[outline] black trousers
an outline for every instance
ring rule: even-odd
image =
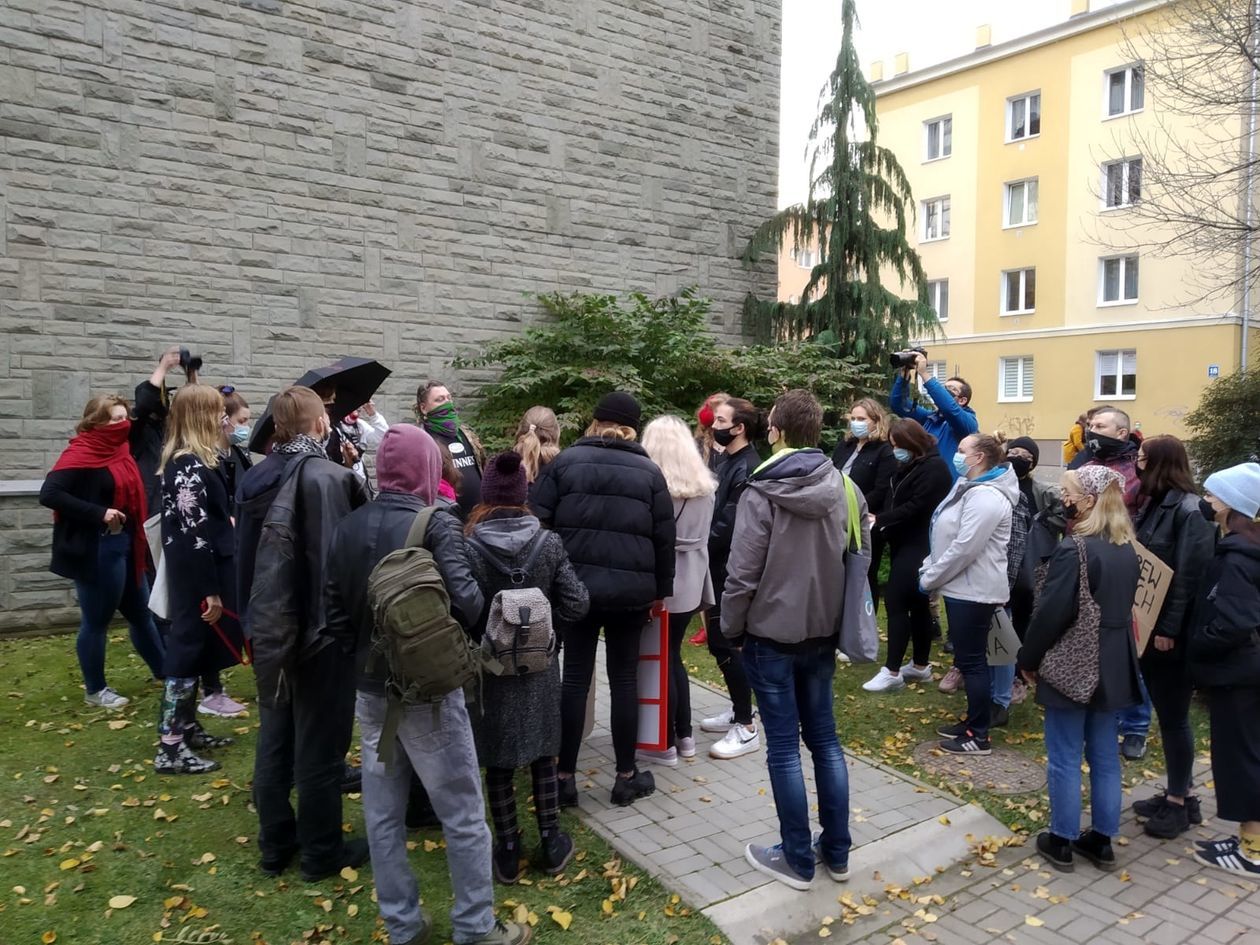
[[[881,590],[879,579],[884,553],[886,547],[884,535],[881,531],[872,528],[871,537],[871,562],[868,574],[869,587],[871,591],[874,610],[878,612],[881,599]]]
[[[734,719],[737,723],[747,726],[752,723],[752,690],[746,675],[742,658],[721,630],[721,608],[719,591],[718,602],[708,613],[707,645],[725,681],[732,703]]]
[[[949,627],[949,635],[954,647],[955,664],[963,675],[967,701],[967,721],[973,735],[986,739],[989,733],[991,702],[991,687],[987,657],[987,641],[993,615],[998,605],[944,597]]]
[[[912,662],[921,667],[929,663],[933,633],[929,598],[919,590],[919,569],[927,552],[916,545],[896,548],[892,554],[889,581],[886,589],[885,608],[887,616],[888,642],[886,668],[895,673],[900,671],[908,647],[912,644]]]
[[[1210,713],[1211,759],[1219,819],[1236,822],[1260,821],[1260,735],[1260,685],[1206,688]]]
[[[668,745],[675,746],[678,739],[693,736],[688,675],[681,654],[682,644],[689,624],[696,611],[684,613],[669,613],[669,644]]]
[[[1185,658],[1184,641],[1179,641],[1174,650],[1164,653],[1156,651],[1152,641],[1141,663],[1141,670],[1159,726],[1167,773],[1167,790],[1170,795],[1183,797],[1191,793],[1195,750],[1190,718],[1193,688]]]
[[[341,785],[345,755],[351,743],[355,694],[353,658],[335,644],[330,644],[297,665],[291,702],[269,706],[260,701],[253,788],[253,800],[259,816],[259,846],[265,859],[279,858],[300,847],[302,867],[310,871],[322,871],[340,861],[343,846]],[[296,785],[297,811],[291,806],[290,795]]]
[[[587,696],[591,685],[600,630],[604,631],[607,673],[611,697],[610,721],[617,771],[625,774],[634,770],[638,722],[638,663],[641,633],[648,618],[647,608],[627,611],[591,611],[584,619],[564,630],[564,655],[561,706],[561,743],[558,770],[571,775],[576,769],[585,718]]]

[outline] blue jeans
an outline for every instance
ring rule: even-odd
[[[75,580],[75,584],[81,615],[81,624],[76,643],[77,654],[87,693],[96,693],[106,687],[105,662],[108,629],[116,611],[121,612],[129,623],[131,643],[156,678],[163,678],[163,645],[148,607],[149,590],[147,579],[136,580],[132,564],[131,535],[125,530],[118,535],[102,534],[99,539],[96,571],[91,580]]]
[[[1122,710],[1116,713],[1120,736],[1137,735],[1146,738],[1149,732],[1152,718],[1152,703],[1142,674],[1139,670],[1138,676],[1142,702],[1138,704]]]
[[[992,702],[1008,709],[1011,703],[1012,691],[1016,668],[1015,664],[1006,665],[990,666],[989,671],[990,688]]]
[[[1045,708],[1044,730],[1048,764],[1048,788],[1051,808],[1050,829],[1056,836],[1071,839],[1080,835],[1081,795],[1081,761],[1083,756],[1089,764],[1092,825],[1094,830],[1111,837],[1118,835],[1120,824],[1122,780],[1117,738],[1116,712],[1094,712],[1084,708]]]
[[[849,794],[847,764],[837,736],[833,707],[834,640],[821,640],[789,653],[765,641],[749,635],[741,653],[744,667],[758,704],[767,751],[767,763],[781,831],[781,840],[786,860],[801,877],[813,878],[815,868],[808,800],[802,771],[799,743],[803,739],[812,756],[817,787],[822,853],[827,863],[836,868],[846,865],[852,843],[849,828]]]

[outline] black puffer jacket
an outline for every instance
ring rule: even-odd
[[[882,534],[895,553],[902,547],[927,553],[932,514],[953,488],[954,478],[945,462],[936,452],[901,465],[893,474],[883,510],[872,510],[876,516],[874,530]]]
[[[1170,653],[1175,659],[1185,654],[1184,642],[1192,625],[1195,602],[1204,576],[1214,554],[1217,529],[1203,518],[1198,509],[1198,496],[1171,489],[1165,496],[1153,498],[1139,516],[1136,536],[1138,541],[1173,570],[1174,574],[1154,631],[1158,635],[1182,640],[1182,644],[1165,653],[1149,645],[1143,659],[1166,658]]]
[[[750,477],[761,462],[761,457],[750,443],[736,453],[726,454],[715,470],[718,480],[708,546],[711,573],[715,590],[720,595],[725,579],[727,561],[729,557],[739,501]]]
[[[1117,711],[1141,703],[1135,642],[1132,631],[1132,606],[1139,578],[1139,566],[1136,553],[1130,544],[1116,545],[1097,537],[1087,537],[1085,543],[1089,589],[1101,611],[1099,638],[1099,684],[1087,708],[1102,712]],[[1080,560],[1074,538],[1064,538],[1051,557],[1046,580],[1025,638],[1017,656],[1018,667],[1022,670],[1037,671],[1045,655],[1076,621],[1080,596]],[[1036,694],[1037,704],[1055,708],[1082,708],[1044,682],[1038,682]]]
[[[328,620],[327,633],[348,653],[354,652],[359,690],[384,694],[386,671],[383,663],[368,670],[367,664],[375,626],[368,602],[368,580],[374,568],[386,555],[403,547],[410,529],[425,502],[417,496],[399,493],[383,493],[374,501],[354,511],[335,527],[329,561],[329,577],[325,597]],[[466,631],[476,626],[484,608],[484,597],[469,567],[460,520],[450,511],[439,507],[432,515],[422,543],[432,554],[450,598],[452,615]]]
[[[1235,686],[1260,687],[1260,545],[1232,533],[1221,540],[1201,587],[1202,595],[1199,599],[1189,643],[1189,656],[1192,676],[1197,684],[1204,687]]]
[[[558,455],[535,482],[530,501],[540,521],[560,534],[575,571],[590,592],[591,610],[626,610],[642,608],[673,594],[675,529],[673,507],[663,474],[638,444],[607,437],[584,437]]]
[[[859,452],[848,474],[852,480],[862,491],[871,514],[878,515],[884,509],[890,487],[892,477],[898,466],[891,444],[886,441],[868,440]],[[832,457],[835,467],[841,471],[858,445],[858,440],[842,438],[837,445]]]

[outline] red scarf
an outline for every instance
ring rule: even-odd
[[[130,420],[105,425],[81,433],[72,438],[54,466],[53,470],[106,468],[114,479],[114,496],[112,506],[127,515],[127,526],[131,527],[133,563],[137,583],[144,579],[147,561],[147,546],[143,525],[148,515],[146,498],[139,469],[129,450]]]

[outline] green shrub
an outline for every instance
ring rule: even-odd
[[[1238,372],[1216,380],[1206,389],[1197,408],[1186,417],[1185,422],[1192,435],[1188,448],[1202,478],[1217,470],[1248,461],[1256,461],[1260,455],[1260,371],[1254,370],[1246,374]]]
[[[708,328],[710,301],[689,288],[676,296],[653,299],[639,292],[623,297],[595,294],[545,294],[536,298],[549,318],[526,329],[520,336],[488,346],[483,353],[456,358],[454,367],[497,368],[498,379],[479,388],[479,401],[470,418],[491,449],[509,446],[517,423],[527,408],[539,404],[551,407],[559,418],[565,444],[578,437],[589,423],[597,400],[612,389],[634,393],[643,405],[645,419],[670,411],[689,419],[708,394],[722,389],[767,409],[778,394],[792,387],[810,388],[828,408],[832,442],[838,414],[855,398],[882,384],[882,379],[823,347],[804,343],[733,348],[721,346]]]

